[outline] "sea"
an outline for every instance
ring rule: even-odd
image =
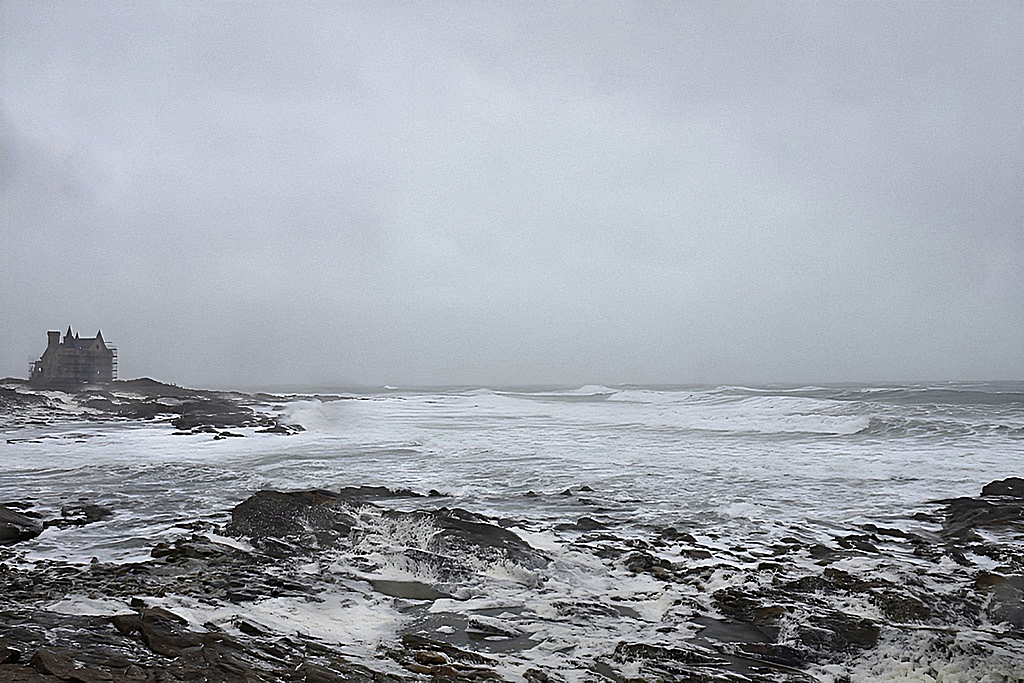
[[[289,436],[240,430],[246,438],[211,439],[209,434],[175,435],[166,423],[98,420],[65,396],[60,419],[0,421],[0,501],[30,501],[40,514],[58,516],[63,505],[87,499],[116,511],[112,517],[86,526],[47,530],[38,538],[9,548],[10,561],[147,562],[154,544],[181,536],[182,524],[198,520],[223,526],[233,507],[260,489],[288,490],[375,486],[435,494],[433,498],[401,498],[388,504],[403,509],[442,504],[500,520],[553,560],[546,568],[479,567],[474,581],[444,588],[454,596],[423,608],[432,613],[485,611],[528,633],[531,645],[500,653],[502,676],[518,681],[527,668],[555,671],[565,680],[593,680],[593,662],[618,641],[670,644],[700,632],[700,617],[717,614],[712,592],[731,585],[756,593],[766,580],[762,559],[778,556],[778,544],[835,546],[835,539],[873,527],[936,536],[938,500],[977,495],[987,482],[1024,474],[1024,382],[796,386],[605,386],[501,388],[470,387],[268,392],[250,397],[255,408],[305,430]],[[994,623],[912,628],[891,624],[867,603],[842,607],[883,624],[878,644],[805,669],[812,681],[1024,681],[1024,651],[1015,650],[1012,627]],[[281,630],[296,629],[346,646],[353,656],[380,667],[376,651],[414,617],[393,598],[367,589],[357,600],[271,600],[245,606],[179,602],[169,606],[199,623],[231,624],[240,609],[251,622]],[[594,528],[625,543],[648,541],[673,528],[708,551],[687,556],[665,549],[673,563],[707,563],[704,585],[660,581],[650,573],[630,571],[598,551]],[[834,565],[860,577],[882,577],[891,582],[932,580],[936,591],[957,589],[987,566],[981,557],[976,568],[894,552],[857,554]],[[396,532],[359,552],[377,559],[370,568],[340,554],[316,560],[302,571],[332,573],[352,583],[368,576],[438,583],[399,552],[417,536]],[[821,571],[807,551],[786,554],[782,571],[795,576]],[[566,604],[597,606],[584,616],[566,616]],[[83,599],[82,609],[106,610]]]

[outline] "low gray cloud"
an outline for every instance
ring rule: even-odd
[[[1012,2],[958,4],[734,3],[301,4],[185,3],[6,3],[0,6],[2,161],[0,183],[0,375],[22,375],[42,350],[46,329],[99,328],[120,347],[121,374],[203,385],[842,381],[1024,378],[1024,125],[1024,8]]]

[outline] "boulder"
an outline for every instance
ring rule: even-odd
[[[452,509],[443,508],[429,513],[430,519],[438,529],[432,540],[431,550],[444,554],[453,554],[460,553],[496,561],[509,561],[527,568],[539,568],[548,564],[548,558],[534,548],[513,532],[491,523],[486,517],[457,508]]]
[[[385,510],[368,501],[373,498],[390,497],[419,497],[407,490],[392,490],[381,487],[352,487],[336,492],[317,490],[283,492],[266,490],[258,492],[234,508],[226,531],[231,535],[248,537],[258,549],[279,557],[352,543],[379,532],[372,520],[412,524],[430,527],[433,531],[424,547],[407,547],[404,552],[418,561],[428,560],[447,564],[446,558],[471,557],[498,562],[510,562],[530,569],[545,566],[549,559],[512,532],[493,523],[485,517],[458,508],[414,511]],[[360,511],[373,512],[361,519]]]
[[[33,538],[41,533],[44,526],[37,520],[15,511],[4,505],[0,505],[0,545],[7,545]]]
[[[343,537],[347,537],[357,522],[351,508],[339,494],[324,490],[311,490],[288,492],[265,490],[256,493],[235,507],[231,513],[231,520],[226,529],[230,535],[247,537],[259,548],[277,557],[334,545]]]
[[[1010,477],[1005,479],[991,482],[983,487],[981,492],[981,496],[1009,496],[1019,498],[1024,498],[1024,478],[1014,477]]]

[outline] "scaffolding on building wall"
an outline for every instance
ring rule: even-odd
[[[57,332],[48,332],[49,340],[48,347],[40,359],[30,363],[30,381],[37,384],[48,385],[78,385],[103,384],[116,380],[118,375],[118,354],[117,347],[102,340],[98,332],[96,338],[79,339],[77,335],[72,339],[70,328],[64,342],[58,342]]]

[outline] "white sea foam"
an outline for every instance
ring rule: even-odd
[[[93,616],[113,616],[121,614],[128,614],[134,612],[130,606],[121,600],[89,598],[85,596],[69,596],[48,606],[47,609],[58,614]]]
[[[238,634],[236,623],[246,621],[266,631],[288,635],[300,634],[323,642],[337,645],[354,656],[374,651],[381,643],[393,641],[406,618],[374,594],[340,593],[322,593],[314,599],[296,598],[267,598],[243,605],[217,604],[178,596],[148,599],[149,605],[165,608],[184,618],[192,630],[206,631],[206,624],[213,624],[229,633]],[[385,665],[374,664],[379,669]]]
[[[1024,680],[1024,659],[1019,651],[1012,650],[990,639],[966,631],[955,635],[922,631],[888,632],[878,647],[859,657],[853,664],[845,666],[824,666],[819,669],[822,679],[829,682],[841,680],[847,676],[852,683],[1007,683]]]

